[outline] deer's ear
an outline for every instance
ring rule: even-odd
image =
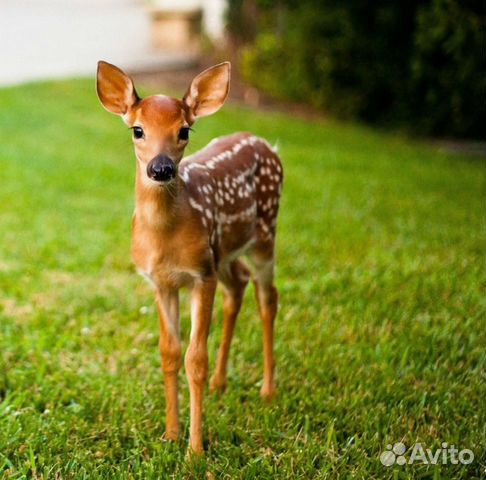
[[[139,99],[132,81],[122,70],[113,65],[103,61],[98,62],[96,87],[98,96],[103,106],[109,111],[114,114],[123,115],[127,113]]]
[[[183,98],[183,102],[187,110],[189,116],[188,121],[193,122],[198,118],[212,114],[219,110],[224,103],[229,91],[230,77],[230,62],[223,62],[204,71],[195,77]]]

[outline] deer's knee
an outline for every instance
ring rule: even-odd
[[[278,300],[279,296],[276,287],[273,285],[266,286],[264,287],[258,284],[256,286],[256,294],[258,303],[261,311],[271,316],[275,316],[278,306]]]
[[[265,299],[268,306],[272,309],[276,309],[278,305],[278,292],[275,286],[271,285],[267,290],[265,293]]]
[[[165,339],[161,338],[159,343],[159,347],[162,361],[162,368],[165,373],[171,373],[176,372],[180,369],[181,365],[181,357],[182,359],[181,350],[181,345],[179,340],[175,339]]]
[[[207,349],[201,346],[190,345],[186,353],[185,358],[185,366],[187,375],[189,379],[194,381],[198,383],[204,383],[206,380],[208,372],[208,358]]]
[[[224,293],[223,307],[223,311],[225,316],[229,317],[238,313],[240,309],[243,300],[243,296],[244,290],[226,290]]]

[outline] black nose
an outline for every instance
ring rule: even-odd
[[[162,182],[167,182],[175,178],[176,174],[176,167],[173,161],[168,157],[164,155],[158,155],[150,161],[147,167],[147,176],[155,181]]]

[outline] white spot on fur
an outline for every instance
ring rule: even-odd
[[[201,212],[203,212],[203,206],[198,203],[191,197],[190,196],[189,201],[190,205],[195,209]]]

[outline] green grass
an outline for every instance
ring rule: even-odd
[[[206,397],[204,430],[207,454],[202,460],[185,461],[188,421],[188,389],[181,371],[183,436],[177,444],[163,442],[164,402],[159,362],[157,320],[150,288],[132,271],[129,249],[135,163],[129,133],[118,118],[108,115],[97,102],[91,80],[26,85],[0,91],[0,473],[9,478],[239,478],[258,479],[363,478],[480,478],[485,467],[485,349],[485,159],[443,154],[423,144],[355,125],[300,120],[290,115],[255,112],[231,105],[196,125],[191,152],[217,135],[246,129],[278,142],[286,173],[279,226],[277,283],[281,294],[281,308],[276,325],[278,397],[270,406],[262,404],[258,395],[262,372],[261,331],[252,291],[248,291],[231,352],[229,388],[222,398]],[[443,442],[473,450],[477,459],[470,465],[433,465],[382,466],[378,457],[388,444],[399,441],[410,447],[417,442],[434,450]],[[210,363],[212,367],[221,331],[221,303],[218,299],[210,342]],[[185,340],[189,329],[187,294],[183,294],[182,329]]]

